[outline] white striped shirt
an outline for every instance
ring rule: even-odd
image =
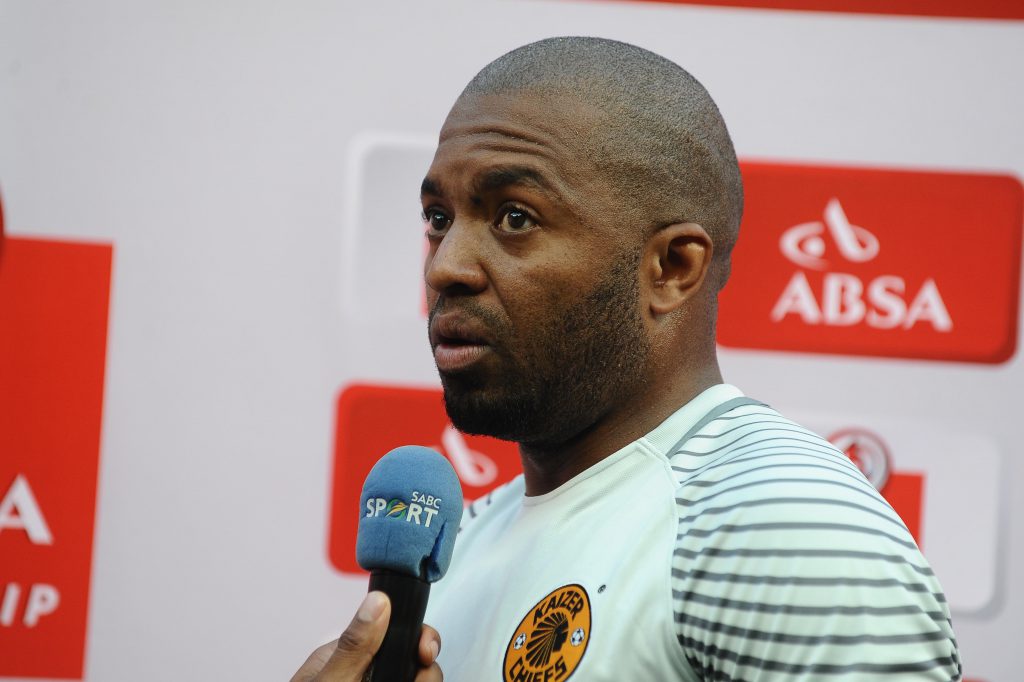
[[[526,682],[573,677],[573,681],[694,680],[960,680],[959,658],[942,589],[902,521],[845,455],[822,439],[724,384],[708,389],[651,432],[544,496],[525,497],[521,477],[469,507],[449,575],[436,586],[427,617],[444,641],[441,664],[449,681],[514,680],[508,665],[541,635],[521,623],[542,598],[565,585],[575,585],[587,593],[591,623],[571,640],[556,639],[549,657],[531,667],[520,661],[515,671]],[[558,678],[557,657],[582,652],[582,659]]]

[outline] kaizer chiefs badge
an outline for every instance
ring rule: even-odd
[[[579,665],[590,641],[591,615],[590,601],[586,590],[579,584],[570,584],[557,589],[546,596],[533,606],[519,624],[508,643],[504,660],[504,682],[532,682],[542,680],[566,680]]]

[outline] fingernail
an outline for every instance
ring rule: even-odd
[[[368,623],[376,621],[382,613],[386,604],[386,598],[382,592],[373,591],[367,594],[357,612],[357,617],[361,622]]]
[[[431,640],[429,644],[429,648],[431,655],[431,662],[435,661],[439,654],[439,644],[437,640]]]

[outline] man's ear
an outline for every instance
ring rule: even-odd
[[[645,252],[642,268],[643,282],[649,293],[650,310],[655,315],[664,315],[677,309],[701,289],[712,261],[713,245],[711,238],[701,225],[694,223],[676,223],[660,229],[649,239]]]

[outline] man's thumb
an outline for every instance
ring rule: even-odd
[[[385,636],[390,615],[390,603],[388,597],[382,592],[374,591],[367,594],[350,624],[339,638],[338,643],[330,658],[315,679],[324,682],[360,682],[363,677]]]

